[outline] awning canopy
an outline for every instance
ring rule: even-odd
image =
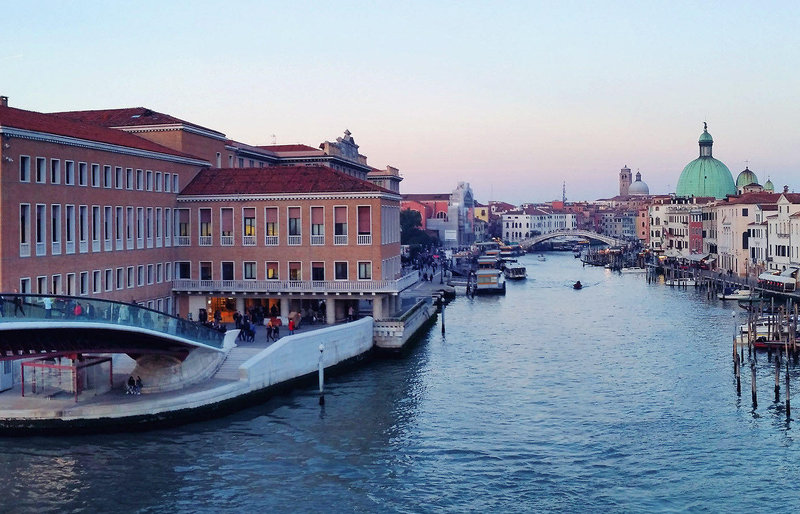
[[[758,278],[758,280],[763,281],[774,282],[784,284],[796,284],[795,278],[778,275],[774,275],[770,273],[762,273]]]
[[[699,262],[705,259],[710,255],[708,254],[694,254],[686,257],[686,259],[692,262]]]

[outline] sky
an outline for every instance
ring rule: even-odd
[[[501,200],[515,204],[560,199],[564,182],[568,201],[591,200],[617,195],[619,170],[625,165],[641,173],[652,194],[673,193],[682,168],[699,154],[697,142],[705,120],[714,139],[714,154],[736,175],[748,164],[761,180],[800,191],[800,101],[800,65],[800,2],[667,2],[477,1],[331,2],[209,1],[65,2],[31,0],[4,3],[0,17],[0,90],[12,106],[41,112],[145,106],[212,129],[247,144],[304,143],[315,147],[350,131],[371,166],[382,169],[388,164],[400,168],[402,193],[440,193],[452,191],[460,180],[470,183],[477,201]]]

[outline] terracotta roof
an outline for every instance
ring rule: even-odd
[[[41,113],[8,107],[0,107],[0,126],[16,128],[110,144],[187,158],[198,159],[197,157],[177,151],[150,141],[133,134],[88,123],[79,123],[57,115]]]
[[[729,204],[765,204],[777,202],[780,197],[780,193],[773,193],[760,191],[758,192],[754,192],[744,193],[738,196],[729,196],[725,201]]]
[[[275,167],[203,169],[181,192],[181,196],[194,195],[203,196],[245,194],[321,193],[354,192],[379,192],[394,193],[371,183],[332,169],[326,166],[273,166]]]
[[[447,193],[441,193],[439,194],[402,194],[402,200],[417,201],[421,202],[426,201],[449,201],[451,195]]]
[[[779,209],[778,208],[777,204],[759,204],[759,208],[763,211],[776,211]]]
[[[303,144],[287,144],[285,145],[260,145],[256,147],[258,148],[274,152],[294,152],[311,151],[316,152],[322,154],[322,150]]]
[[[143,107],[132,108],[74,111],[56,112],[52,114],[73,120],[107,127],[133,127],[140,126],[181,124],[195,127],[207,131],[214,132],[222,136],[220,132],[162,113]]]

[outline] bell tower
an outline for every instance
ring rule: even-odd
[[[619,179],[619,196],[625,196],[629,195],[629,189],[632,182],[632,178],[631,169],[626,165],[620,170]]]

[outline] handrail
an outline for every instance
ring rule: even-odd
[[[133,303],[126,303],[95,298],[55,295],[0,293],[0,331],[4,323],[34,322],[59,323],[98,323],[119,326],[129,326],[149,329],[185,339],[201,344],[222,349],[224,334],[219,331],[194,322],[173,316]],[[75,308],[80,304],[80,309]]]

